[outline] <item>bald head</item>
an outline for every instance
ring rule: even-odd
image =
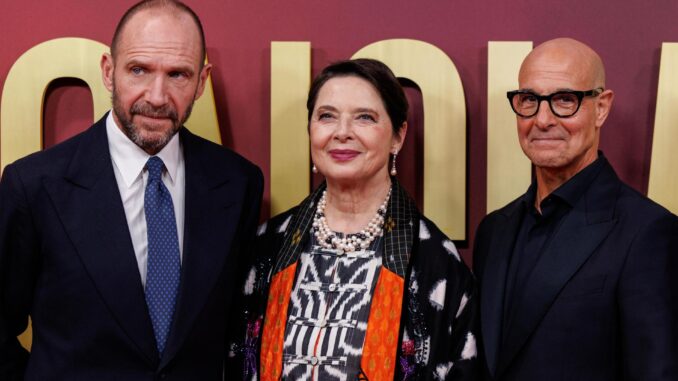
[[[535,166],[539,193],[544,197],[565,181],[596,160],[600,137],[600,131],[610,111],[614,95],[611,89],[605,89],[605,72],[601,58],[588,46],[578,41],[567,38],[558,38],[544,43],[536,47],[524,60],[519,72],[519,85],[523,93],[533,94],[532,98],[526,97],[528,103],[536,96],[538,100],[531,116],[517,116],[518,137],[522,149]],[[514,105],[516,97],[512,97],[512,105]]]
[[[558,38],[541,43],[527,55],[521,66],[519,77],[521,88],[524,79],[536,71],[546,74],[567,73],[572,81],[581,84],[582,88],[605,88],[605,72],[602,60],[596,52],[588,46],[576,40],[569,38]]]
[[[111,45],[111,54],[114,59],[119,48],[120,42],[127,25],[134,16],[143,11],[153,11],[161,13],[163,12],[168,13],[178,18],[182,16],[188,16],[196,26],[199,35],[202,61],[201,59],[201,65],[206,56],[206,46],[203,28],[200,20],[196,13],[189,7],[180,1],[174,0],[144,0],[137,3],[127,10],[119,22],[114,33]]]

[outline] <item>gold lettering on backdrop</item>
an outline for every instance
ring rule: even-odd
[[[19,158],[42,149],[42,109],[46,90],[51,82],[59,78],[78,78],[86,82],[92,92],[95,119],[101,117],[110,107],[110,94],[102,84],[99,62],[101,55],[109,50],[107,46],[98,42],[83,38],[60,38],[41,43],[26,51],[14,64],[9,72],[3,88],[0,119],[0,164],[2,168]],[[186,124],[197,134],[217,143],[221,142],[211,81],[208,79],[203,96],[194,105],[192,117]]]
[[[430,218],[449,236],[455,240],[466,240],[466,123],[465,100],[462,83],[455,65],[445,52],[433,45],[422,41],[407,39],[391,39],[373,43],[356,52],[352,58],[374,58],[385,62],[398,77],[405,77],[415,82],[422,91],[424,115],[424,174],[423,178],[424,200],[424,213]]]
[[[678,69],[678,43],[663,43],[661,52],[656,107],[654,130],[648,192],[648,197],[661,204],[674,213],[678,214],[678,170],[676,166],[678,162],[678,128]]]
[[[522,61],[532,48],[532,42],[499,42],[489,41],[488,46],[488,93],[487,116],[487,213],[502,207],[523,193],[530,184],[531,164],[523,152],[518,141],[516,126],[516,116],[511,109],[506,95],[507,91],[518,89],[518,74]]]
[[[2,168],[19,158],[42,149],[42,108],[46,89],[53,80],[66,77],[83,79],[92,91],[95,116],[101,114],[110,107],[110,98],[102,82],[99,66],[99,59],[104,52],[108,50],[107,46],[92,40],[81,38],[60,38],[41,43],[28,50],[14,63],[7,76],[2,95],[0,122],[0,163]]]
[[[271,42],[271,68],[270,175],[271,215],[276,215],[296,205],[308,195],[310,188],[310,174],[309,141],[307,129],[307,115],[305,105],[311,77],[311,42]]]
[[[212,81],[210,75],[205,84],[205,88],[201,97],[195,101],[191,115],[185,123],[185,127],[189,129],[193,133],[206,139],[218,144],[222,144],[220,129],[217,114]]]

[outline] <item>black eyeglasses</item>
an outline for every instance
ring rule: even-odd
[[[598,88],[586,91],[578,91],[574,90],[558,91],[548,95],[540,95],[531,91],[523,90],[507,91],[507,96],[514,112],[521,117],[528,118],[537,114],[542,101],[548,101],[549,106],[553,114],[558,117],[564,118],[573,116],[579,109],[584,97],[592,96],[594,97],[599,95],[605,90],[602,88]]]

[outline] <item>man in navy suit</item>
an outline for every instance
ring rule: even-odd
[[[101,63],[103,81],[112,94],[113,109],[87,131],[52,148],[19,160],[5,168],[0,185],[0,380],[222,380],[229,307],[241,252],[253,235],[257,222],[263,180],[260,169],[231,151],[194,135],[183,127],[195,100],[201,95],[212,66],[204,64],[205,42],[199,19],[186,5],[172,0],[150,0],[135,5],[122,18],[115,33],[110,54],[103,55]],[[31,355],[18,344],[17,336],[26,328],[29,315],[32,319],[33,341]]]
[[[482,351],[486,361],[485,380],[536,380],[678,380],[678,218],[621,182],[604,156],[598,149],[601,129],[611,109],[614,93],[605,87],[605,73],[601,59],[590,47],[571,39],[555,39],[538,46],[525,58],[519,73],[519,90],[508,92],[510,104],[517,116],[518,136],[521,147],[535,168],[535,179],[526,193],[506,206],[488,215],[479,226],[475,240],[474,269],[480,282]]]

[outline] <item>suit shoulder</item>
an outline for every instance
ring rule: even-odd
[[[210,161],[210,166],[227,169],[232,174],[239,174],[245,177],[257,179],[263,181],[263,175],[259,167],[239,154],[228,148],[191,133],[185,130],[182,136],[186,142],[184,148],[185,150],[189,149],[192,151],[198,152]]]
[[[645,223],[656,219],[665,218],[670,216],[674,219],[678,219],[675,215],[661,205],[652,200],[626,184],[622,183],[618,199],[616,211],[618,217],[631,219],[637,224]]]
[[[45,176],[53,176],[65,173],[75,153],[83,140],[87,139],[89,133],[89,129],[49,148],[39,151],[30,154],[17,160],[9,165],[17,172],[24,182],[29,183],[33,180],[41,178]]]
[[[503,223],[508,217],[519,211],[520,206],[520,202],[523,196],[523,194],[517,198],[504,206],[489,213],[484,217],[482,219],[478,227],[478,231],[485,228],[490,228],[499,223]]]

